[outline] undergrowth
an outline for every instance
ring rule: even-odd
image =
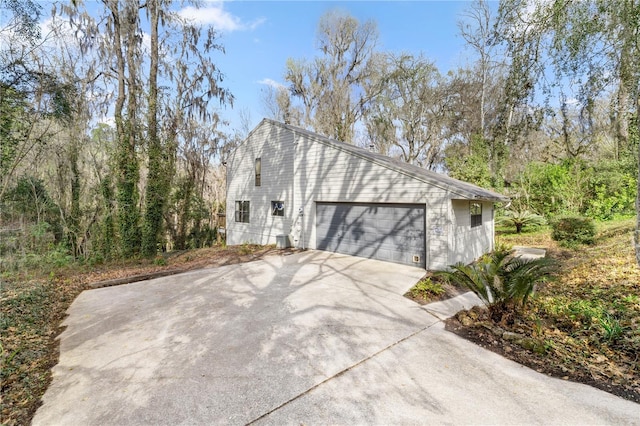
[[[521,317],[512,330],[546,343],[545,362],[559,370],[623,387],[636,398],[640,398],[640,296],[640,268],[636,264],[631,239],[634,223],[632,219],[598,223],[595,244],[590,246],[582,246],[580,250],[572,250],[561,247],[550,238],[549,228],[522,235],[500,233],[498,240],[514,245],[521,245],[548,248],[548,255],[559,261],[560,267],[555,279],[539,287],[528,308],[521,313]]]

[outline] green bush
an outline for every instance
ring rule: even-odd
[[[601,161],[596,164],[588,184],[588,197],[586,215],[599,220],[606,220],[634,213],[635,202],[637,190],[637,157],[616,161]]]
[[[555,219],[551,224],[552,228],[552,233],[551,237],[562,245],[570,247],[576,246],[582,244],[593,244],[595,240],[596,228],[593,220],[589,218],[577,216],[566,216]]]
[[[431,278],[425,278],[417,283],[410,291],[411,296],[415,298],[420,298],[427,299],[433,296],[438,296],[446,292],[441,283],[436,281],[432,281]]]
[[[529,209],[547,217],[569,212],[574,213],[581,212],[587,197],[586,185],[590,171],[586,165],[578,161],[566,161],[560,164],[553,164],[534,162],[527,165],[525,169],[517,178],[514,183],[513,189],[515,197],[514,205],[515,209]],[[519,205],[518,199],[521,199],[524,205]]]
[[[460,263],[450,266],[451,270],[439,272],[439,275],[458,285],[465,286],[475,293],[488,307],[491,312],[492,318],[501,317],[502,313],[511,311],[520,306],[524,306],[534,290],[536,283],[543,281],[553,272],[555,264],[553,260],[547,258],[525,259],[513,256],[508,250],[497,250],[484,256],[474,264],[466,265]]]

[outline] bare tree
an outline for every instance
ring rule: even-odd
[[[385,70],[379,72],[385,75],[386,84],[367,115],[367,126],[371,139],[381,144],[385,139],[391,146],[385,150],[396,149],[403,161],[433,170],[439,163],[446,125],[447,109],[447,99],[444,91],[445,84],[434,64],[423,57],[406,54],[394,55],[389,53]]]
[[[374,49],[377,43],[378,33],[376,24],[371,21],[360,23],[353,17],[338,11],[333,11],[324,15],[320,20],[317,33],[318,48],[322,55],[312,61],[288,59],[286,67],[286,81],[290,83],[291,96],[301,102],[303,123],[317,132],[342,141],[352,142],[355,123],[362,117],[367,106],[379,90],[379,83],[371,63],[375,56]]]
[[[479,111],[480,123],[479,134],[483,137],[487,137],[486,130],[486,99],[489,88],[489,84],[490,74],[494,66],[493,53],[495,46],[492,42],[492,28],[493,22],[490,8],[485,0],[476,0],[461,16],[465,19],[458,22],[458,26],[460,33],[469,47],[475,51],[478,56],[477,69],[478,67],[480,78],[480,92]]]

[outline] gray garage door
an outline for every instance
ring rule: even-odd
[[[317,249],[417,266],[425,268],[425,207],[420,205],[376,204],[334,203],[320,203],[316,203],[316,245]]]

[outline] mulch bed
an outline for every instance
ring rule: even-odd
[[[464,311],[445,321],[445,329],[499,355],[528,367],[538,372],[549,376],[584,384],[594,387],[634,402],[640,403],[640,388],[635,389],[614,383],[606,377],[598,375],[580,366],[569,369],[562,365],[561,361],[549,356],[543,356],[538,354],[533,350],[526,349],[518,344],[513,340],[506,340],[502,336],[506,330],[500,328],[486,318],[482,318],[482,313],[471,325],[463,325],[459,318],[468,311]],[[475,312],[481,311],[476,307]]]

